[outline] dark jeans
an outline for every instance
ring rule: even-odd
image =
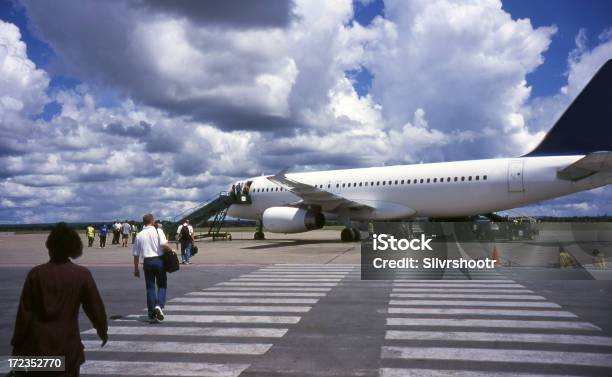
[[[147,306],[149,318],[153,317],[153,312],[156,305],[158,305],[163,309],[165,305],[167,284],[167,277],[164,268],[162,258],[146,258],[144,261],[143,267],[145,278],[147,297]]]
[[[100,240],[100,247],[105,247],[106,243],[106,237],[108,236],[104,235],[101,235],[99,236]]]
[[[181,250],[182,262],[189,262],[191,257],[192,241],[190,240],[186,240],[188,241],[181,241]]]
[[[88,247],[92,247],[94,241],[94,237],[88,237]]]

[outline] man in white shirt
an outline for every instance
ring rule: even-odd
[[[180,242],[181,246],[181,250],[182,264],[190,264],[191,252],[192,247],[194,239],[193,238],[194,232],[193,228],[190,224],[190,220],[185,220],[183,224],[178,227],[177,231],[177,235],[176,239]]]
[[[119,244],[120,231],[121,227],[121,222],[120,224],[118,220],[114,222],[113,227],[113,237],[112,244]]]
[[[149,319],[154,322],[159,322],[163,321],[164,317],[163,309],[165,304],[167,285],[167,278],[162,257],[164,251],[171,250],[167,244],[167,240],[162,230],[154,226],[154,218],[152,214],[147,214],[143,216],[144,226],[142,230],[136,237],[136,241],[133,246],[134,266],[134,276],[139,278],[140,274],[138,264],[141,257],[143,258],[143,267],[145,278],[147,297],[147,306]]]

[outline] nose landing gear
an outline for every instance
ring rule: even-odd
[[[255,233],[254,234],[254,240],[265,240],[265,236],[263,230],[263,224],[261,220],[260,220],[258,221],[257,222],[257,228]]]

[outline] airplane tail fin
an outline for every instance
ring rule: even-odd
[[[612,58],[602,66],[582,91],[560,117],[538,146],[524,156],[569,155],[580,155],[598,151],[612,151]]]

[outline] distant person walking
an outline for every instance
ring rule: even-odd
[[[118,220],[114,222],[112,226],[113,230],[113,237],[112,244],[119,244],[120,234],[121,228],[121,224]]]
[[[138,227],[136,223],[135,222],[131,225],[132,231],[132,242],[130,243],[134,244],[135,242],[138,231]]]
[[[92,225],[88,225],[86,229],[86,235],[88,239],[88,247],[92,247],[95,237],[95,229]]]
[[[191,254],[194,239],[193,236],[194,232],[189,220],[185,220],[183,224],[178,227],[177,232],[177,240],[179,240],[181,246],[181,250],[182,264],[190,264]]]
[[[128,242],[130,235],[132,231],[132,227],[127,220],[121,225],[122,241],[122,247],[128,247]]]
[[[108,233],[108,228],[106,224],[102,224],[102,225],[99,230],[99,236],[100,244],[100,248],[105,248],[107,235]]]
[[[144,227],[138,234],[133,248],[134,270],[134,276],[140,278],[139,265],[139,259],[143,257],[143,268],[145,276],[148,316],[149,320],[154,323],[163,321],[164,317],[163,309],[165,305],[167,285],[167,278],[162,257],[164,251],[171,250],[167,243],[166,238],[162,230],[156,227],[154,218],[152,214],[147,214],[143,216]]]
[[[92,323],[104,347],[107,341],[107,324],[105,308],[92,275],[87,268],[72,263],[69,259],[75,259],[82,255],[83,244],[79,235],[64,223],[58,223],[47,237],[46,245],[50,258],[49,262],[32,268],[26,277],[19,304],[12,341],[12,356],[65,356],[65,372],[62,376],[75,377],[79,375],[80,366],[85,360],[79,329],[79,309],[81,304],[85,313]],[[50,375],[43,372],[34,375]]]

